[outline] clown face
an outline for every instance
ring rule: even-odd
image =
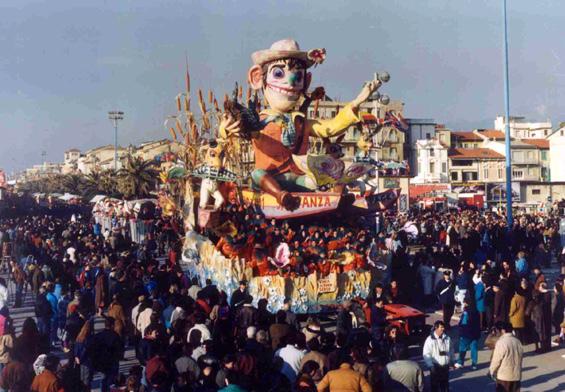
[[[296,105],[307,86],[306,80],[307,74],[304,66],[298,62],[286,60],[277,60],[267,66],[264,88],[264,94],[271,108],[280,112],[287,112],[292,110]]]

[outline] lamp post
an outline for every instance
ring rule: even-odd
[[[118,122],[124,118],[124,112],[120,111],[111,111],[107,113],[109,114],[109,119],[113,122],[114,128],[114,170],[117,171],[118,151],[117,152],[118,146]]]
[[[512,186],[511,181],[512,177],[511,162],[511,149],[510,124],[509,82],[508,59],[508,44],[507,21],[507,0],[503,0],[503,25],[504,57],[504,91],[505,113],[505,142],[506,164],[506,209],[508,229],[510,230],[513,224],[512,203]]]

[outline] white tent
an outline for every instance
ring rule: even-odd
[[[102,200],[103,200],[109,196],[98,194],[100,195],[95,195],[90,201],[90,203],[96,203]]]
[[[80,196],[68,193],[63,194],[65,195],[59,197],[59,199],[64,201],[68,201],[72,199],[79,199],[80,197]]]

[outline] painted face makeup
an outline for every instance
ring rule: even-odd
[[[269,65],[266,78],[266,94],[270,104],[276,106],[283,106],[294,105],[299,99],[304,89],[306,72],[304,68],[295,66],[290,68],[287,61],[281,60]]]

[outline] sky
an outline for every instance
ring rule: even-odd
[[[0,6],[0,167],[10,173],[42,162],[43,150],[47,161],[61,162],[65,150],[72,148],[86,149],[113,143],[113,128],[106,112],[115,109],[125,111],[125,119],[119,123],[119,144],[127,145],[169,136],[163,125],[166,117],[176,112],[174,97],[184,89],[185,54],[188,58],[193,93],[199,88],[213,91],[219,96],[232,89],[235,81],[245,82],[252,52],[267,48],[275,41],[285,38],[295,38],[303,49],[323,47],[327,49],[326,62],[313,70],[313,86],[324,86],[329,96],[345,100],[355,97],[362,84],[378,71],[388,71],[392,78],[380,91],[405,103],[404,116],[408,118],[431,118],[455,130],[491,127],[497,114],[503,113],[502,0],[222,0],[183,1],[125,0],[71,0],[49,1],[3,0]],[[552,120],[555,128],[565,118],[565,44],[562,27],[565,16],[565,0],[508,0],[511,115],[524,115],[533,121]]]

